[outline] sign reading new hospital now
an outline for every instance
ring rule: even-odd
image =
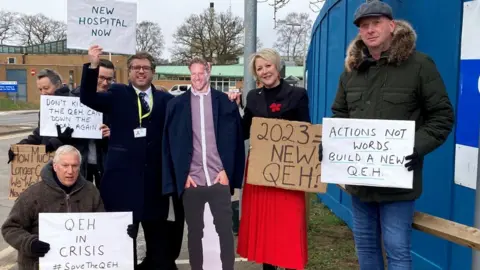
[[[97,0],[68,0],[67,9],[67,47],[70,49],[80,49],[87,50],[90,46],[95,44],[101,46],[105,52],[127,54],[134,54],[136,46],[136,33],[137,3],[133,2],[126,2],[110,0],[103,1]]]

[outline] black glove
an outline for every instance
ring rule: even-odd
[[[132,224],[128,225],[127,229],[127,233],[132,239],[136,239],[136,238],[138,234],[139,225],[137,224]]]
[[[405,157],[405,160],[409,160],[410,161],[406,163],[405,166],[408,170],[408,171],[412,171],[412,170],[416,169],[420,162],[420,158],[418,154],[418,153],[414,147],[413,153],[410,155]]]
[[[10,149],[9,148],[8,155],[9,158],[7,164],[8,164],[13,161],[14,157],[15,157],[15,153]]]
[[[56,149],[54,149],[54,147],[49,141],[45,146],[46,153],[54,152]]]
[[[323,158],[323,146],[321,141],[319,144],[318,152],[319,156],[319,161],[322,162]]]
[[[72,138],[73,128],[69,127],[68,127],[62,132],[61,133],[61,129],[60,125],[56,125],[57,131],[57,136],[60,141],[65,144],[69,144],[68,143]]]
[[[46,253],[50,250],[50,244],[43,242],[39,240],[34,240],[31,245],[31,251],[34,256],[39,257],[44,257]]]

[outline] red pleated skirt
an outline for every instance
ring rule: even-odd
[[[306,217],[305,200],[305,192],[287,190],[271,187],[252,185],[246,183],[243,188],[241,212],[238,241],[237,253],[244,258],[257,263],[265,263],[284,268],[293,269],[305,269],[308,259],[308,251]]]

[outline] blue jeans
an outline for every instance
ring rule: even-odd
[[[353,229],[354,238],[358,260],[359,260],[360,270],[384,270],[384,262],[382,252],[382,243],[381,238],[383,235],[383,244],[386,252],[388,265],[388,270],[412,270],[411,243],[411,236],[414,211],[414,201],[405,201],[382,203],[368,203],[362,202],[354,196],[352,196],[352,207]]]

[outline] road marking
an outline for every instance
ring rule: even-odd
[[[16,267],[16,263],[14,263],[4,266],[0,267],[0,270],[9,270],[13,268],[15,265]]]
[[[12,254],[12,253],[16,251],[13,247],[9,246],[8,247],[0,251],[0,263],[5,263],[4,261],[11,258],[9,258]],[[8,263],[10,264],[0,266],[0,270],[8,270],[12,268],[12,267],[16,265],[16,263]]]
[[[0,112],[0,116],[11,115],[26,114],[37,113],[40,111],[38,110],[19,110],[15,111],[15,110],[13,111],[2,111]]]
[[[9,246],[8,247],[0,251],[0,259],[5,258],[3,257],[9,256],[13,251],[14,253],[15,249],[13,247]]]
[[[4,140],[20,137],[25,137],[31,134],[31,131],[28,132],[20,133],[11,134],[2,136],[0,136],[0,140]]]

